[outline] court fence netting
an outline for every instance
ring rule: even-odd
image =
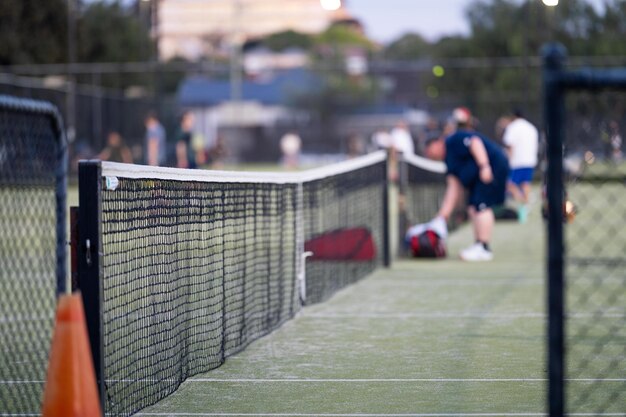
[[[65,210],[66,206],[66,144],[62,122],[57,109],[48,103],[0,95],[0,413],[23,414],[39,412],[47,366],[50,341],[52,335],[57,294],[65,292],[66,266]]]
[[[626,161],[622,152],[622,133],[626,122],[626,69],[566,69],[566,51],[557,44],[546,49],[544,82],[548,156],[547,196],[544,208],[548,221],[549,252],[548,257],[548,373],[549,377],[548,412],[551,417],[570,415],[622,415],[626,409],[626,237],[623,232],[626,219]]]

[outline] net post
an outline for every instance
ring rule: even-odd
[[[102,173],[100,161],[81,161],[79,165],[79,203],[78,226],[79,233],[78,254],[78,281],[82,296],[94,368],[98,387],[97,387],[103,413],[105,408],[105,383],[103,341],[103,313],[102,304],[103,296],[101,256],[102,252],[101,231],[101,207]]]
[[[57,240],[56,244],[57,260],[56,270],[57,282],[57,297],[69,291],[67,283],[68,276],[67,271],[67,216],[66,212],[67,198],[67,181],[68,159],[67,141],[64,133],[62,119],[55,107],[52,112],[52,117],[56,132],[58,145],[56,159],[55,179],[56,219],[56,228]]]
[[[78,224],[79,206],[71,206],[70,209],[70,271],[71,293],[80,289],[78,279],[78,251],[79,239]]]
[[[404,240],[406,231],[409,227],[408,205],[407,201],[409,198],[408,189],[409,191],[409,169],[407,160],[403,155],[397,163],[398,165],[397,196],[398,200],[397,215],[397,230],[398,234],[396,237],[398,248],[396,251],[396,256],[402,256],[405,252]]]
[[[306,303],[306,280],[305,276],[306,272],[306,268],[305,264],[306,260],[304,239],[305,239],[304,234],[305,234],[303,213],[304,207],[304,186],[302,182],[296,184],[295,220],[296,226],[296,247],[295,260],[297,271],[297,284],[300,303],[300,307]]]
[[[563,182],[563,141],[564,95],[561,81],[564,73],[565,49],[560,45],[548,45],[543,49],[544,69],[544,106],[547,141],[548,166],[547,173],[548,229],[547,301],[548,319],[548,401],[548,416],[553,417],[561,417],[565,416],[564,357],[564,273],[563,200],[564,189]]]
[[[392,155],[389,150],[383,165],[384,172],[383,173],[384,178],[383,181],[383,205],[382,209],[383,241],[383,264],[386,268],[390,267],[391,263],[390,232],[390,206],[389,189],[390,185],[389,176],[390,168],[396,169],[398,167],[390,166],[390,159]]]

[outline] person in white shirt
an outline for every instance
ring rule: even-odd
[[[535,126],[525,119],[519,110],[513,112],[513,119],[507,126],[504,132],[503,141],[507,149],[511,171],[509,180],[507,186],[507,190],[519,204],[518,209],[518,220],[523,224],[526,220],[528,211],[527,207],[531,190],[531,184],[536,164],[537,166],[538,144],[539,135]]]
[[[413,140],[410,133],[407,124],[403,121],[399,121],[391,132],[391,145],[396,151],[405,155],[409,155],[414,154],[414,145]]]
[[[280,141],[280,148],[283,155],[283,162],[286,167],[290,169],[296,169],[298,165],[299,161],[299,156],[301,149],[302,145],[302,141],[300,137],[296,132],[291,131],[283,135]]]

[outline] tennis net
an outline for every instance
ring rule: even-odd
[[[79,174],[79,231],[80,235],[79,284],[83,293],[94,360],[107,415],[129,415],[170,394],[189,376],[216,368],[229,356],[241,350],[252,341],[270,332],[295,315],[302,305],[326,299],[339,289],[363,277],[384,262],[386,250],[386,155],[381,152],[327,167],[298,173],[240,173],[160,168],[95,161],[81,163]]]
[[[444,196],[446,185],[446,167],[444,163],[428,159],[415,155],[403,155],[399,162],[399,191],[401,200],[399,221],[400,227],[399,235],[402,239],[408,227],[420,223],[431,221],[437,213]],[[449,227],[454,227],[456,221],[451,217]]]

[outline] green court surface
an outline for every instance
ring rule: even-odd
[[[190,378],[170,397],[138,414],[148,416],[414,416],[544,415],[546,375],[545,367],[544,228],[536,205],[529,222],[523,225],[511,222],[497,224],[493,244],[496,260],[490,263],[465,263],[457,259],[459,250],[472,242],[471,231],[466,225],[449,239],[449,259],[437,261],[406,260],[397,262],[389,269],[381,269],[366,279],[338,293],[327,302],[304,308],[297,317],[270,335],[255,342],[214,371]],[[586,381],[571,381],[571,391]]]

